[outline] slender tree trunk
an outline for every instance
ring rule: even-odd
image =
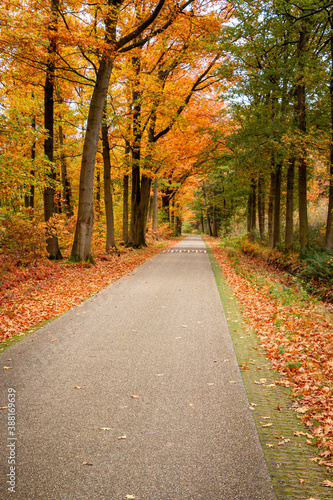
[[[158,180],[159,182],[158,176],[156,176],[154,182],[154,196],[153,201],[154,199],[153,206],[153,226],[152,224],[154,238],[157,238],[157,215],[158,195]]]
[[[216,206],[214,201],[213,208],[213,227],[212,231],[213,237],[217,237],[217,223],[216,210]]]
[[[100,219],[101,211],[101,175],[100,166],[101,165],[97,164],[96,171],[96,219],[98,220]]]
[[[103,174],[104,182],[104,194],[105,208],[107,229],[106,240],[106,252],[110,252],[111,248],[116,248],[114,222],[113,201],[111,185],[111,167],[110,150],[108,136],[108,127],[105,121],[102,126],[102,138],[103,150],[104,176]]]
[[[275,194],[274,207],[273,242],[273,247],[274,247],[281,242],[281,188],[282,166],[279,162],[276,166],[275,185]]]
[[[128,242],[129,236],[128,228],[129,222],[128,198],[129,196],[129,176],[124,174],[123,179],[123,240],[125,244]]]
[[[35,184],[31,183],[29,189],[29,193],[25,195],[25,208],[29,208],[34,209],[34,200],[35,190],[34,185]],[[31,149],[31,155],[32,165],[34,165],[36,156],[36,142],[34,138],[33,143]],[[32,122],[32,128],[35,133],[36,127],[36,117],[33,117]],[[35,173],[34,167],[33,167],[30,172],[31,176],[34,177]]]
[[[44,141],[44,152],[49,162],[49,173],[48,171],[49,185],[44,190],[44,218],[47,223],[56,212],[55,207],[55,190],[54,186],[56,179],[56,172],[54,162],[54,91],[55,71],[54,56],[56,52],[56,39],[55,35],[57,30],[57,16],[58,0],[52,0],[51,6],[53,19],[49,23],[50,37],[50,43],[48,49],[48,60],[46,68],[46,74],[44,90],[44,125],[47,136]],[[54,229],[52,226],[46,240],[46,247],[50,259],[62,259],[59,247],[58,238],[54,233]]]
[[[60,154],[61,172],[62,194],[63,210],[67,215],[69,217],[73,216],[72,200],[72,196],[71,187],[68,175],[67,168],[66,160],[64,152],[64,142],[62,125],[59,125],[58,134],[59,132],[59,142]]]
[[[265,239],[265,205],[264,184],[264,179],[262,175],[260,175],[258,181],[258,212],[259,228],[260,240],[263,242]]]
[[[330,97],[331,119],[331,138],[330,151],[329,190],[329,196],[328,211],[326,231],[326,248],[329,250],[333,250],[333,12],[331,12],[329,17],[331,34],[330,32],[330,41],[331,63],[330,86]]]
[[[250,192],[248,198],[248,208],[247,225],[247,229],[249,240],[253,242],[255,241],[256,218],[256,185],[253,179],[251,182]]]
[[[299,234],[300,248],[303,249],[308,245],[308,225],[307,202],[307,167],[305,155],[305,152],[302,152],[299,159],[298,191],[299,197]],[[305,98],[304,67],[303,59],[307,50],[307,34],[305,29],[303,26],[298,43],[299,71],[297,89],[297,100],[298,122],[298,127],[302,137],[303,138],[306,132],[306,109]]]
[[[270,191],[269,195],[268,214],[268,227],[269,241],[269,245],[272,249],[274,245],[274,206],[275,194],[276,180],[275,165],[273,171],[271,171],[270,180]]]
[[[286,209],[286,222],[285,245],[286,249],[292,248],[294,242],[293,239],[293,223],[294,201],[294,188],[295,166],[295,161],[294,157],[292,157],[289,164],[287,172],[287,186]]]

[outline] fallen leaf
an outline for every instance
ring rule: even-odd
[[[52,342],[55,342],[57,340],[54,338],[53,337]]]
[[[8,406],[2,406],[4,407],[0,407],[0,410],[7,409],[8,409]]]
[[[81,463],[83,464],[81,465],[86,465],[93,466],[93,464],[86,461],[85,461]]]
[[[274,444],[266,444],[267,447],[272,448],[274,447]]]
[[[126,498],[128,500],[135,500],[136,497],[133,495],[126,495],[125,499]]]
[[[189,406],[193,407],[195,405],[193,404],[189,404]]]
[[[119,435],[118,440],[123,440],[127,438],[127,436],[125,435],[121,436],[120,437]]]
[[[299,480],[300,484],[303,484],[304,483],[304,479],[300,478]]]
[[[163,373],[159,373],[161,374],[157,374],[156,376],[160,377],[164,375]]]
[[[183,328],[187,328],[189,326],[187,325],[182,325]]]
[[[3,369],[6,370],[11,369],[14,367],[10,367],[4,366]]]
[[[78,386],[74,386],[74,388],[78,389],[82,389],[82,387]]]
[[[207,383],[207,385],[211,386],[215,385],[215,383]]]
[[[261,426],[267,428],[265,427],[270,427],[274,424],[270,423],[266,423],[268,424],[261,424],[263,425]]]
[[[131,395],[131,398],[134,399],[140,399],[140,396],[136,395]]]
[[[327,487],[333,487],[333,482],[332,482],[328,480],[324,480],[323,483],[324,486]]]
[[[107,427],[103,427],[99,429],[101,430],[108,431],[113,429]]]

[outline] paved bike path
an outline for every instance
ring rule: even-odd
[[[99,499],[118,500],[133,498],[141,500],[274,500],[275,495],[239,369],[205,245],[199,236],[192,236],[142,265],[129,275],[121,279],[0,355],[1,379],[0,406],[6,406],[8,389],[15,389],[16,408],[15,453],[15,493],[7,493],[9,443],[14,443],[7,430],[7,410],[0,410],[0,498],[63,500]]]

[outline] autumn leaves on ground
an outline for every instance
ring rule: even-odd
[[[279,371],[282,377],[279,383],[291,389],[294,400],[298,402],[297,412],[309,430],[310,442],[319,448],[319,453],[322,458],[319,463],[333,467],[333,316],[329,306],[313,299],[302,291],[291,277],[269,266],[262,258],[245,255],[232,249],[223,249],[216,240],[208,239],[209,244],[228,282],[242,307],[243,314],[251,326],[257,333],[261,343],[274,368]],[[246,364],[241,366],[242,369],[250,369]]]
[[[0,343],[0,353],[9,339],[18,334],[24,336],[30,328],[63,313],[114,281],[128,273],[163,249],[174,244],[176,240],[167,240],[139,250],[127,249],[123,248],[108,255],[104,254],[97,258],[95,265],[83,263],[74,264],[64,261],[51,261],[41,258],[31,260],[27,258],[11,256],[7,254],[0,254],[0,341],[2,341],[2,349]]]

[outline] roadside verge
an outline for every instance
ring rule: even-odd
[[[307,428],[298,420],[297,409],[289,397],[289,390],[276,384],[279,379],[279,374],[273,370],[270,362],[267,358],[256,334],[247,324],[242,315],[240,306],[233,294],[231,286],[227,282],[219,265],[210,248],[206,243],[210,260],[223,306],[225,311],[231,335],[247,392],[276,493],[278,499],[286,499],[319,500],[332,498],[332,488],[325,486],[325,481],[330,483],[331,477],[322,466],[317,465],[318,456],[314,447],[308,443]]]

